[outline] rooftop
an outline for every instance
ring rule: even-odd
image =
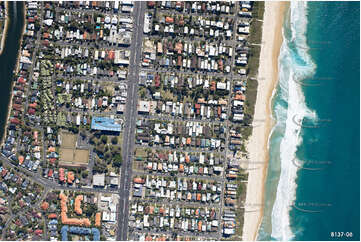
[[[93,117],[91,125],[91,129],[96,130],[107,131],[120,132],[121,130],[121,125],[117,123],[116,122],[114,119],[106,117]]]

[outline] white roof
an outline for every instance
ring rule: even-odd
[[[104,186],[105,184],[105,173],[101,173],[103,174],[97,174],[93,175],[93,185],[96,186]],[[103,200],[103,197],[102,198]]]

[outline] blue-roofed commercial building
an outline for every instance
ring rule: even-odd
[[[120,132],[121,130],[121,125],[114,120],[114,119],[107,117],[93,117],[92,120],[91,124],[91,128],[92,130],[96,130],[112,132]]]

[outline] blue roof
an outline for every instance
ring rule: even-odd
[[[58,224],[58,221],[55,219],[53,219],[49,221],[49,225],[53,225]]]
[[[68,231],[68,226],[66,225],[61,228],[61,233],[62,241],[68,241],[67,235]]]
[[[120,132],[121,130],[121,125],[116,123],[115,124],[115,120],[107,117],[94,117],[92,118],[91,129],[96,130],[107,131]]]
[[[90,234],[91,232],[92,231],[88,228],[78,227],[72,226],[69,228],[69,232],[72,233],[85,235],[86,234]]]
[[[96,228],[92,228],[91,231],[92,229],[93,237],[93,241],[100,241],[100,233],[98,229]]]
[[[141,186],[139,189],[135,189],[133,195],[133,196],[137,197],[141,197],[142,195],[142,190],[143,190]]]
[[[62,241],[67,241],[68,239],[67,235],[69,231],[71,233],[84,235],[93,234],[93,241],[100,241],[100,231],[96,228],[89,228],[79,227],[73,226],[69,227],[66,225],[61,228]]]

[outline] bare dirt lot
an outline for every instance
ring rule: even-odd
[[[76,145],[77,136],[73,134],[64,132],[61,132],[61,138],[62,142],[61,147],[66,148],[72,148],[74,149]]]
[[[85,149],[76,149],[75,151],[74,158],[74,162],[78,163],[82,163],[87,164],[89,160],[89,150]]]
[[[61,148],[59,149],[60,153],[60,156],[61,162],[71,162],[73,161],[73,157],[74,149],[66,148]]]
[[[62,141],[60,149],[60,165],[67,166],[85,166],[88,164],[89,160],[89,150],[87,149],[77,149],[76,146],[77,135],[65,132],[61,132],[61,141]]]

